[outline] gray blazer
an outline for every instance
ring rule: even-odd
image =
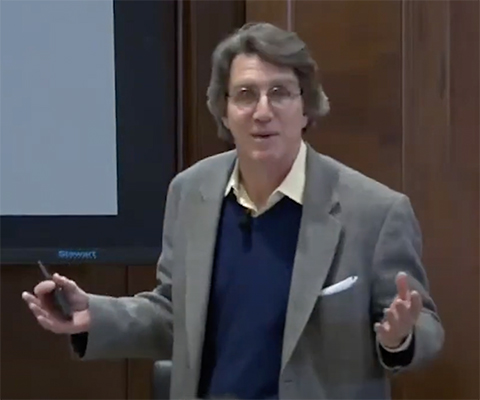
[[[320,155],[308,145],[306,181],[303,211],[286,318],[279,389],[280,399],[390,399],[387,371],[395,372],[414,367],[437,355],[443,346],[444,332],[428,290],[427,278],[421,263],[421,233],[408,198],[326,156]],[[84,359],[113,358],[136,358],[173,359],[171,395],[174,399],[195,398],[199,376],[216,233],[224,190],[236,157],[234,150],[201,161],[181,173],[172,181],[167,198],[162,253],[158,262],[158,286],[153,291],[126,298],[91,295],[89,306],[93,317]],[[408,352],[388,355],[376,342],[373,327],[396,295],[395,276],[400,270],[409,273],[411,287],[423,294],[424,308],[414,329],[414,339]],[[350,277],[355,277],[353,285],[336,293],[326,294],[321,290]]]

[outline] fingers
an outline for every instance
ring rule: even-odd
[[[48,318],[49,317],[49,313],[38,305],[33,303],[30,303],[29,306],[30,309],[37,319],[40,317],[44,318]]]
[[[60,286],[68,291],[72,291],[77,290],[78,287],[74,281],[67,278],[56,273],[52,275],[52,280],[46,280],[41,282],[34,287],[34,292],[37,297],[47,294],[53,291],[56,285]]]
[[[64,276],[60,275],[56,272],[53,276],[53,281],[58,285],[62,287],[67,291],[68,291],[72,292],[77,290],[78,288],[77,284],[74,281],[69,279]]]
[[[398,297],[393,301],[390,307],[384,310],[384,321],[381,323],[376,323],[374,326],[376,332],[384,339],[388,338],[389,341],[396,341],[397,339],[405,337],[412,329],[422,309],[422,302],[421,297],[418,292],[414,291],[408,296],[412,299],[409,301],[405,301]]]
[[[394,307],[399,321],[402,321],[402,323],[409,323],[407,324],[413,323],[413,318],[411,318],[411,311],[409,306],[407,302],[399,299],[394,303]]]
[[[385,319],[388,323],[389,327],[388,331],[398,332],[401,328],[401,322],[399,318],[399,316],[395,307],[391,307],[385,311]]]
[[[47,317],[42,316],[38,316],[37,319],[38,323],[45,329],[50,331],[54,333],[62,333],[61,331],[51,319]]]
[[[21,293],[23,299],[26,303],[39,324],[45,329],[50,331],[54,333],[64,333],[68,331],[68,330],[64,323],[58,319],[53,311],[49,309],[48,304],[43,304],[41,300],[28,292]]]
[[[47,317],[48,315],[47,311],[43,308],[40,300],[31,294],[27,292],[25,292],[21,294],[24,301],[25,301],[32,312],[37,318],[40,316]]]
[[[22,295],[22,299],[28,304],[32,303],[38,305],[36,306],[41,306],[40,300],[38,298],[27,292],[23,292]]]
[[[423,307],[423,303],[421,295],[416,291],[412,291],[411,294],[411,300],[410,311],[415,321],[417,319],[421,312]]]
[[[27,292],[22,292],[22,298],[27,304],[29,308],[37,320],[40,325],[46,329],[53,331],[53,327],[50,314],[48,310],[42,306],[41,300],[33,295]],[[40,292],[40,296],[44,295],[41,287],[37,292]]]
[[[396,277],[396,283],[398,296],[403,300],[405,301],[409,301],[410,299],[410,294],[407,274],[403,272],[399,272]]]
[[[416,291],[410,291],[408,281],[407,273],[399,272],[396,277],[397,296],[388,308],[384,310],[384,320],[374,324],[374,329],[382,343],[386,343],[388,345],[395,346],[411,332],[422,310],[423,305],[421,295]]]
[[[374,324],[375,331],[380,334],[388,334],[390,330],[390,327],[387,321],[382,323],[378,322]]]
[[[374,325],[374,329],[376,333],[381,335],[385,332],[383,332],[384,328],[382,323],[376,322]]]
[[[48,304],[43,304],[40,298],[38,298],[31,294],[27,292],[23,292],[22,294],[22,298],[27,304],[29,308],[32,312],[37,318],[41,316],[41,317],[48,318],[49,316]]]
[[[417,292],[411,292],[413,293],[409,296],[413,298],[409,301],[405,301],[398,298],[393,302],[391,306],[386,313],[388,320],[394,328],[401,328],[405,326],[413,326],[417,319],[422,307],[421,299]],[[414,304],[412,299],[416,302]]]
[[[381,342],[385,342],[387,337],[390,335],[391,329],[389,323],[385,321],[386,322],[380,323],[378,322],[374,324],[374,329],[378,336]]]
[[[51,294],[56,287],[61,287],[67,292],[69,291],[74,296],[76,292],[81,291],[75,282],[58,274],[54,274],[51,280],[46,280],[39,283],[34,288],[33,293],[25,292],[22,293],[22,298],[25,302],[41,327],[47,330],[57,334],[74,332],[76,328],[72,321],[65,321],[54,305],[54,300]]]
[[[35,286],[34,291],[35,296],[38,298],[44,297],[53,291],[55,287],[55,283],[54,282],[50,280],[46,280],[41,282]]]

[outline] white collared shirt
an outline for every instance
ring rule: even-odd
[[[307,148],[305,142],[302,141],[296,158],[288,174],[278,187],[269,197],[265,206],[260,209],[258,209],[247,193],[240,181],[239,176],[238,159],[236,162],[231,176],[226,186],[225,197],[233,190],[239,204],[252,211],[254,217],[263,213],[269,209],[285,196],[288,197],[300,205],[303,204],[303,195],[305,184],[305,176]]]

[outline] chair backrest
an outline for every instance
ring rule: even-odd
[[[170,386],[171,376],[172,362],[165,360],[154,362],[153,371],[153,387],[152,394],[154,400],[170,400]]]

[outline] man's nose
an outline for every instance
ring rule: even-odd
[[[272,119],[273,117],[273,113],[270,105],[269,100],[267,95],[263,94],[264,95],[261,95],[256,106],[254,114],[254,119],[262,121],[267,121]]]

